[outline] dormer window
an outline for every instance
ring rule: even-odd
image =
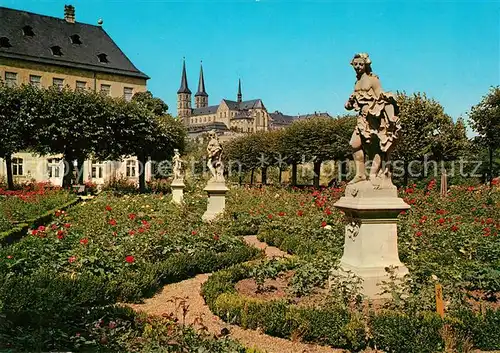
[[[99,60],[99,62],[104,63],[108,63],[109,61],[106,54],[102,53],[97,55]]]
[[[71,36],[70,37],[72,44],[76,44],[78,45],[82,44],[81,39],[80,41],[80,36],[76,34],[75,34]]]
[[[9,48],[13,46],[10,43],[10,42],[9,38],[5,37],[0,37],[0,48]]]
[[[51,49],[53,55],[56,56],[62,56],[63,54],[61,48],[62,47],[56,46],[52,46]]]
[[[24,26],[22,30],[23,30],[23,32],[24,36],[33,37],[34,35],[33,28],[30,26]]]

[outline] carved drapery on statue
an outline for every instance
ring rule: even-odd
[[[224,165],[222,159],[223,149],[215,131],[216,130],[211,130],[208,134],[210,140],[208,144],[207,149],[208,160],[207,165],[212,175],[209,182],[224,182],[225,180],[223,174],[224,169]]]
[[[184,178],[184,172],[183,163],[184,161],[180,158],[180,154],[178,149],[174,149],[174,156],[172,160],[172,166],[173,170],[174,180],[183,180]]]
[[[353,149],[353,155],[356,166],[356,174],[351,183],[355,183],[366,180],[365,169],[365,155],[367,152],[372,162],[369,179],[373,185],[378,187],[382,184],[392,184],[390,172],[390,154],[398,140],[401,128],[400,123],[398,106],[394,94],[382,91],[379,78],[371,70],[371,61],[367,53],[360,53],[355,55],[351,63],[356,72],[357,79],[354,90],[345,105],[345,109],[358,111],[357,123],[350,142]]]

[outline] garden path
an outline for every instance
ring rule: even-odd
[[[211,312],[200,293],[202,284],[206,282],[210,274],[201,274],[193,278],[176,283],[166,285],[155,297],[145,300],[144,304],[129,304],[133,309],[153,315],[160,315],[173,313],[180,321],[187,325],[192,325],[198,329],[205,330],[209,333],[218,336],[224,331],[229,330],[229,336],[249,348],[255,348],[266,353],[341,353],[347,351],[322,346],[297,342],[270,336],[256,330],[245,330],[238,326],[227,324]],[[266,257],[280,257],[289,255],[274,247],[260,241],[254,236],[247,236],[243,239],[249,244],[265,251]]]

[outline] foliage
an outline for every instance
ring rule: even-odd
[[[500,87],[497,86],[490,89],[489,93],[482,98],[481,102],[471,108],[469,116],[473,129],[479,134],[480,138],[484,145],[495,149],[500,147]]]
[[[267,259],[254,267],[252,269],[250,273],[251,277],[256,281],[257,287],[258,292],[262,292],[266,290],[264,284],[266,279],[276,279],[279,274],[285,269],[281,262],[274,258],[269,260]]]

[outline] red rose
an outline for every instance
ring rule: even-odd
[[[58,239],[63,239],[64,237],[64,231],[60,230],[58,230],[57,235]]]
[[[110,219],[108,223],[113,226],[116,226],[117,225],[117,221],[114,219]]]
[[[105,210],[110,212],[112,210],[111,206],[107,205],[106,205],[105,209],[107,209]]]
[[[141,227],[138,229],[139,234],[140,233],[144,233],[145,232],[145,228]]]
[[[285,212],[282,211],[277,214],[280,216],[285,216]]]
[[[456,225],[453,225],[451,228],[451,230],[455,232],[456,231],[460,228]]]
[[[303,215],[303,211],[302,210],[298,210],[297,212],[297,216],[302,216]]]
[[[129,256],[126,257],[125,260],[127,263],[134,263],[135,259],[134,256],[129,255]]]
[[[43,232],[44,232],[46,228],[44,228],[46,227],[42,225],[38,227],[38,231]]]
[[[31,231],[31,233],[34,237],[35,236],[38,234],[38,230],[35,229]]]
[[[445,223],[445,219],[444,218],[441,218],[437,221],[441,224],[444,224]]]
[[[326,221],[322,221],[321,226],[322,228],[323,226],[323,228],[327,226],[327,222]]]
[[[74,256],[72,256],[68,258],[68,262],[71,263],[75,262],[76,261],[76,257]]]
[[[55,212],[55,216],[58,217],[60,217],[62,214],[62,212],[58,210]]]
[[[57,229],[57,225],[56,224],[52,224],[51,227],[52,230],[56,230]]]
[[[415,233],[415,236],[419,237],[422,236],[423,232],[422,234],[422,231],[419,231]]]
[[[273,217],[273,215],[272,214],[268,214],[267,218],[268,216],[268,219],[272,219]]]
[[[7,259],[11,259],[14,257],[12,255],[8,255],[7,258]]]
[[[198,232],[194,230],[190,233],[193,235],[196,235],[197,233]]]
[[[88,239],[86,238],[84,238],[80,240],[80,244],[85,245],[89,244],[88,243]]]
[[[213,237],[214,240],[217,241],[220,239],[219,235],[215,234]]]
[[[128,217],[130,220],[134,220],[136,217],[136,215],[132,213],[128,215]]]
[[[69,223],[67,223],[65,224],[64,225],[65,228],[70,228],[71,226],[71,224]]]
[[[131,230],[127,233],[132,236],[135,234],[135,231],[133,230]]]

